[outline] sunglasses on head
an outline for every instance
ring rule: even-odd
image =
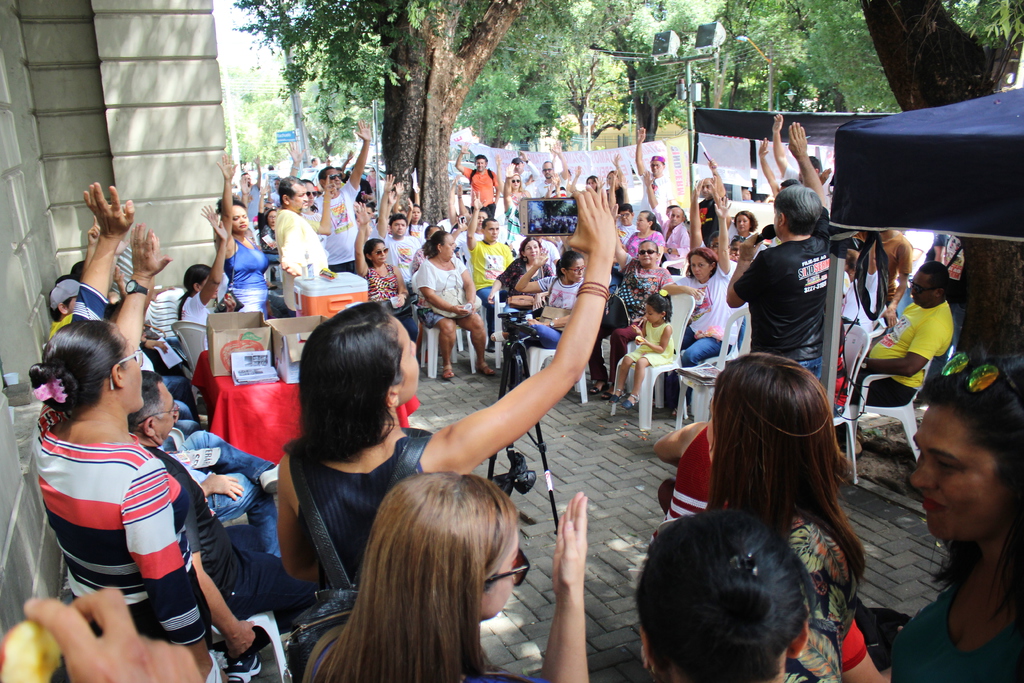
[[[654,255],[659,253],[657,249],[652,250],[644,249],[639,249],[638,251],[638,255]]]
[[[511,576],[514,577],[513,581],[513,585],[517,587],[522,584],[531,565],[528,559],[521,548],[519,548],[511,570],[507,572],[492,575],[485,580],[485,586],[494,582]]]
[[[968,393],[978,393],[987,389],[993,385],[999,377],[1003,377],[1012,390],[1023,403],[1024,397],[1015,382],[1009,375],[1002,373],[998,367],[993,364],[987,363],[976,367],[968,373],[965,380]],[[958,352],[946,363],[941,372],[942,376],[951,376],[964,372],[970,365],[970,360],[968,354],[964,352]]]

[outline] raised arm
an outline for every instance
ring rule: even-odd
[[[780,114],[776,114],[773,119],[772,136],[772,143],[773,153],[780,176],[784,177],[788,169],[788,163],[786,159],[786,148],[783,144],[781,138],[781,133],[784,123],[784,117]]]
[[[478,227],[481,211],[481,200],[477,194],[473,193],[472,203],[473,209],[472,214],[467,229],[467,247],[469,251],[474,251],[476,242],[476,232]]]
[[[582,166],[577,166],[575,171],[570,182],[571,188],[576,188],[577,186],[578,179],[582,173]]]
[[[357,225],[357,236],[354,248],[354,256],[356,272],[360,277],[365,277],[368,272],[368,268],[363,251],[363,246],[369,237],[370,229],[370,211],[366,204],[361,203],[356,203],[354,211]],[[399,277],[397,281],[401,282],[403,278]]]
[[[117,318],[116,323],[122,334],[134,347],[142,338],[144,319],[148,298],[148,291],[154,287],[154,277],[171,262],[171,258],[161,255],[159,239],[153,232],[147,229],[145,224],[140,223],[134,229],[131,236],[133,271],[131,279],[147,290],[147,294],[137,291],[126,295]]]
[[[799,165],[803,184],[817,193],[823,204],[828,203],[818,174],[810,160],[807,150],[807,139],[803,127],[798,122],[790,125],[789,137],[790,141],[789,148]]]
[[[735,285],[743,275],[750,268],[760,243],[755,239],[748,239],[739,245],[739,258],[733,270],[732,277],[729,284],[727,295],[727,302],[730,308],[739,308],[747,302],[735,292]]]
[[[320,219],[317,232],[321,235],[327,236],[331,234],[333,230],[333,223],[332,212],[330,206],[334,200],[341,192],[329,184],[323,188],[322,201],[322,208],[320,212]]]
[[[729,258],[729,247],[728,230],[730,215],[730,202],[724,193],[715,197],[715,209],[718,219],[719,230],[718,265],[717,267],[725,273],[729,273],[731,269],[732,263]]]
[[[289,145],[289,154],[292,160],[292,166],[290,176],[299,177],[302,171],[302,154],[297,142],[291,142]]]
[[[769,144],[767,140],[763,140],[759,148],[759,158],[761,170],[770,189],[773,196],[777,196],[780,190],[774,174],[770,167],[768,159],[768,146]]]
[[[360,186],[361,178],[363,174],[368,156],[370,142],[372,138],[372,131],[369,125],[364,121],[359,121],[357,125],[356,135],[362,142],[360,150],[350,176],[348,183],[358,190]]]
[[[467,171],[471,173],[475,168],[475,166],[467,166],[464,158],[471,153],[467,144],[463,144],[460,149],[460,153],[456,163],[457,168],[465,174]]]
[[[642,145],[646,138],[646,128],[639,128],[637,131],[637,140],[635,150],[635,162],[638,175],[642,176],[648,170],[643,159]]]
[[[717,163],[712,159],[708,160],[709,169],[711,170],[714,182],[714,196],[716,199],[726,194],[725,185],[717,169]]]
[[[563,168],[559,173],[559,177],[567,181],[570,176],[568,163],[563,151],[562,146],[560,142],[555,142],[552,148],[552,152],[555,158],[557,158]]]
[[[210,273],[198,295],[202,306],[208,304],[216,295],[224,275],[224,265],[227,257],[229,245],[233,243],[230,237],[230,232],[223,222],[215,220],[216,214],[211,207],[205,207],[204,213],[210,221],[214,233],[215,251],[215,258],[211,266]]]
[[[699,203],[701,190],[707,182],[707,179],[701,179],[695,186],[691,193],[690,212],[690,241],[691,249],[702,245],[703,241]]]
[[[560,520],[553,563],[552,580],[556,603],[543,663],[542,676],[553,683],[587,683],[589,679],[586,650],[586,623],[584,601],[584,585],[586,569],[587,543],[587,499],[581,491],[571,499],[564,514]]]
[[[579,210],[579,225],[571,240],[571,247],[589,255],[586,279],[551,365],[523,382],[498,402],[438,431],[430,441],[422,458],[425,471],[451,471],[468,473],[490,456],[520,437],[547,412],[576,382],[586,366],[588,354],[579,351],[593,347],[607,298],[591,290],[607,290],[616,239],[614,226],[603,196],[589,189],[575,193]]]
[[[536,273],[542,268],[549,258],[549,255],[546,249],[538,249],[529,262],[528,268],[515,285],[515,290],[519,292],[528,293],[538,293],[542,291],[539,283],[532,281]]]
[[[99,228],[99,234],[93,254],[83,271],[81,283],[92,288],[105,298],[110,289],[114,264],[122,241],[126,239],[134,219],[134,204],[129,200],[122,206],[115,186],[110,186],[110,203],[105,200],[100,183],[93,183],[84,194],[86,203],[93,213]],[[93,311],[94,314],[101,315],[101,312]]]
[[[395,176],[392,174],[387,174],[381,197],[381,203],[377,223],[377,232],[380,238],[385,239],[387,234],[388,226],[392,208],[396,200],[395,191]]]

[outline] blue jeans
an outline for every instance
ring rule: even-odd
[[[531,340],[528,345],[534,344],[538,342],[540,346],[546,349],[556,349],[562,335],[562,332],[548,325],[543,325],[539,324],[531,327],[536,332],[538,336],[537,340]]]
[[[226,528],[232,543],[237,562],[238,571],[233,590],[226,597],[226,603],[236,618],[246,619],[258,613],[274,609],[278,622],[279,629],[290,630],[291,623],[296,616],[315,602],[316,584],[295,579],[287,574],[279,557],[260,551],[262,543],[259,531],[248,525],[233,525]]]
[[[821,380],[822,358],[819,356],[818,358],[805,361],[798,361],[798,364],[807,369],[818,379]]]
[[[273,467],[273,463],[251,455],[232,446],[216,435],[203,431],[197,431],[184,441],[185,450],[193,450],[205,448],[221,448],[219,461],[207,469],[212,473],[233,476],[243,488],[243,492],[236,501],[224,494],[213,494],[207,497],[208,506],[221,520],[231,520],[246,514],[249,522],[259,533],[262,540],[261,551],[279,556],[280,552],[277,535],[277,510],[272,496],[263,490],[259,482],[260,475]]]

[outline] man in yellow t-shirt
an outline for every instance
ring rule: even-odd
[[[946,267],[934,260],[921,266],[910,285],[910,290],[913,303],[906,308],[894,327],[874,346],[864,364],[862,375],[877,373],[893,374],[893,377],[873,382],[870,386],[866,406],[904,406],[911,401],[924,380],[924,367],[934,357],[945,354],[951,342],[953,330],[953,322],[949,306],[945,299],[945,290],[949,279]]]
[[[314,277],[328,267],[328,258],[318,235],[312,224],[301,215],[308,191],[304,183],[300,179],[290,176],[281,180],[279,191],[281,199],[281,206],[275,228],[282,270],[284,271],[283,294],[284,300],[289,309],[295,310],[294,281],[296,277],[302,277],[306,265],[312,263]],[[329,222],[326,229],[330,229]]]
[[[514,257],[508,246],[498,241],[500,230],[498,222],[492,218],[485,218],[483,222],[483,240],[477,240],[475,232],[475,227],[481,215],[479,198],[474,200],[474,214],[467,232],[467,245],[470,253],[469,257],[475,286],[483,304],[484,316],[487,325],[488,339],[494,331],[494,303],[500,299],[501,282],[497,279],[513,261]],[[488,350],[492,350],[493,342],[488,342]]]

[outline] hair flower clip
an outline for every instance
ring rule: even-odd
[[[758,568],[752,553],[748,553],[743,557],[736,555],[730,558],[729,563],[734,568],[747,571],[754,576],[758,576]]]
[[[33,393],[36,398],[41,401],[52,399],[58,403],[62,404],[66,402],[67,397],[62,380],[56,378],[52,378],[45,383],[33,389]]]

